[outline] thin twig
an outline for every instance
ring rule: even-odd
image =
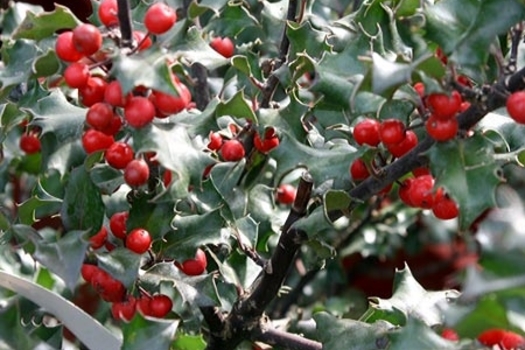
[[[133,46],[133,29],[131,17],[131,13],[130,6],[128,0],[117,0],[118,8],[118,16],[120,28],[121,36],[121,47],[132,48]]]

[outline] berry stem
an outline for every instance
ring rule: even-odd
[[[131,48],[133,47],[133,34],[132,36],[133,29],[131,17],[131,12],[128,0],[117,0],[118,8],[118,15],[121,34],[121,43],[122,47]]]

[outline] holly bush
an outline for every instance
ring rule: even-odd
[[[93,0],[87,23],[66,6],[56,5],[52,11],[20,2],[7,4],[0,14],[1,31],[0,110],[0,344],[3,349],[45,349],[82,347],[92,349],[469,349],[525,347],[524,193],[525,135],[525,64],[522,40],[525,6],[521,0],[318,0],[181,1]]]

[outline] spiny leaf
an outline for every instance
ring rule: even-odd
[[[57,3],[55,6],[55,10],[51,12],[42,12],[35,14],[34,12],[28,11],[22,23],[18,27],[13,34],[13,39],[29,39],[37,41],[48,37],[55,33],[57,30],[74,28],[83,22],[77,19],[70,9]]]
[[[394,291],[393,296],[389,299],[384,299],[375,297],[371,299],[371,307],[362,319],[368,322],[373,322],[380,319],[385,319],[397,325],[404,325],[409,318],[415,318],[430,326],[441,324],[442,318],[440,306],[446,305],[449,302],[459,296],[459,292],[453,290],[437,291],[426,291],[414,278],[407,265],[403,270],[396,271],[394,282]]]
[[[494,159],[490,141],[477,133],[472,137],[437,144],[428,151],[430,162],[430,168],[436,179],[436,186],[443,186],[451,197],[458,203],[460,210],[459,223],[461,229],[466,229],[484,210],[495,206],[495,189],[502,181],[498,174],[500,168]]]
[[[387,348],[389,341],[387,335],[389,330],[395,327],[395,326],[385,321],[381,320],[371,324],[349,319],[339,319],[324,312],[313,315],[316,322],[317,332],[319,339],[323,344],[323,350],[338,350],[342,349],[355,350],[375,350],[383,348]]]
[[[189,277],[184,274],[172,263],[158,263],[141,276],[142,281],[156,285],[163,281],[171,283],[177,290],[180,294],[184,302],[188,303],[192,306],[215,306],[220,304],[212,275],[205,275]]]
[[[123,338],[122,348],[132,350],[141,350],[145,349],[156,350],[169,350],[171,342],[179,325],[179,320],[146,319],[141,314],[137,312],[134,318],[128,323],[123,324],[122,328]]]
[[[98,254],[97,259],[100,267],[108,272],[113,276],[124,284],[128,288],[132,287],[137,279],[141,261],[141,256],[132,252],[128,249],[124,247],[118,247],[110,252]]]
[[[101,227],[105,211],[105,207],[100,193],[98,188],[92,181],[89,174],[83,166],[79,166],[71,171],[69,180],[66,186],[65,195],[60,213],[64,226],[69,230],[89,230],[93,233],[97,232]]]
[[[42,129],[42,134],[51,133],[56,137],[58,142],[64,142],[73,139],[79,140],[81,137],[87,110],[71,104],[67,100],[61,90],[57,89],[52,91],[49,95],[34,102],[34,104],[21,109],[31,114],[34,118],[33,123]]]
[[[494,42],[497,36],[504,33],[513,25],[525,17],[525,6],[522,1],[516,0],[443,0],[432,6],[426,7],[425,12],[427,20],[426,33],[427,38],[437,43],[449,57],[452,60],[462,66],[477,68],[483,65],[488,58],[490,45]],[[495,18],[494,14],[499,14]]]

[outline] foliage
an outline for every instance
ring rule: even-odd
[[[11,3],[0,12],[0,276],[0,341],[7,349],[60,348],[81,342],[92,348],[156,349],[484,349],[477,338],[484,330],[500,328],[525,336],[523,247],[524,126],[504,107],[509,94],[525,89],[522,35],[525,5],[519,0],[450,0],[428,1],[397,0],[331,1],[165,1],[179,16],[167,31],[138,42],[132,30],[147,32],[144,16],[155,1],[118,1],[121,24],[109,26],[99,14],[105,2],[92,1],[91,21],[102,34],[102,46],[92,55],[75,60],[89,66],[89,76],[120,83],[124,103],[111,106],[113,118],[124,124],[111,132],[90,124],[85,117],[92,110],[85,82],[79,89],[71,86],[68,76],[73,70],[58,44],[63,33],[84,26],[75,13],[60,4],[51,13],[26,3]],[[84,139],[88,129],[132,146],[134,158],[147,163],[146,182],[130,186],[128,167],[117,168],[107,161],[108,148],[98,139],[93,153]],[[453,113],[436,118],[456,125],[452,137],[437,141],[427,132],[443,106],[432,102],[439,93],[442,102],[460,96]],[[161,293],[173,302],[164,315],[155,315],[135,305]],[[148,232],[147,254],[130,250],[125,233],[140,227]],[[363,120],[377,120],[376,141],[357,142],[354,132]],[[140,97],[144,108],[135,114],[144,126],[130,122],[129,99]],[[294,204],[280,200],[279,187],[291,183],[296,189]],[[104,283],[124,287],[126,295],[110,301],[104,291]],[[212,48],[215,37],[232,39],[234,54]],[[120,238],[111,217],[122,211],[130,213]],[[95,283],[85,275],[85,267],[96,265],[107,280]],[[22,135],[36,136],[41,146],[35,153],[23,146]],[[221,144],[235,140],[242,146],[226,157]],[[451,341],[440,336],[445,328],[454,328],[461,340]],[[359,161],[365,176],[358,179],[350,167]],[[131,318],[114,309],[133,304]],[[418,143],[400,146],[413,131]],[[387,132],[402,139],[394,144],[385,141]],[[145,120],[149,108],[155,109],[153,121]],[[384,125],[403,125],[400,134]],[[439,212],[437,198],[448,200]],[[97,102],[108,103],[107,90]]]

